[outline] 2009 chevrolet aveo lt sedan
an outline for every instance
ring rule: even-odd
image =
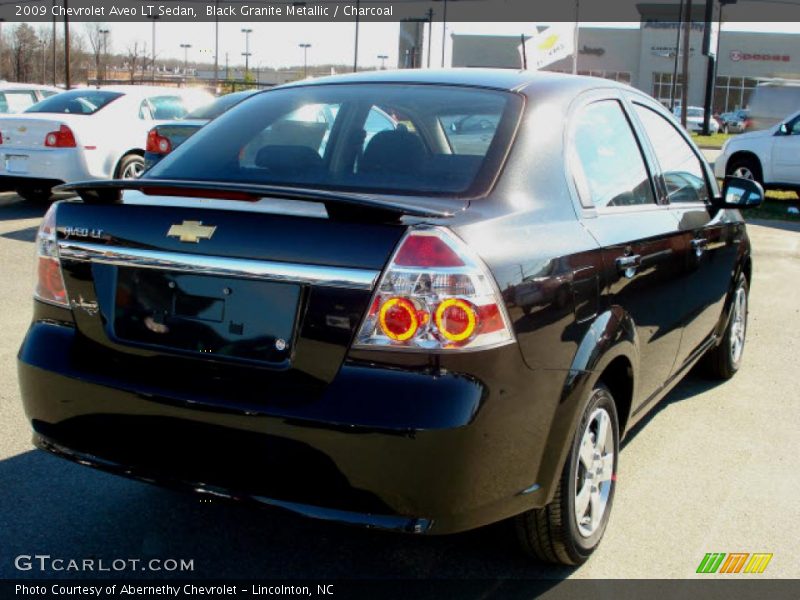
[[[701,358],[714,376],[729,379],[741,366],[752,255],[739,208],[758,205],[763,193],[754,181],[728,179],[721,194],[708,166],[677,123],[656,101],[628,87],[591,78],[509,71],[453,70],[363,74],[307,82],[256,94],[208,125],[138,180],[98,181],[67,185],[81,197],[53,204],[38,232],[38,281],[33,322],[19,354],[20,383],[36,446],[71,460],[148,481],[267,504],[315,517],[416,533],[449,533],[513,517],[525,549],[542,559],[575,565],[587,559],[605,533],[614,498],[620,439]]]

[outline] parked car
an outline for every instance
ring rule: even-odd
[[[720,114],[721,126],[720,130],[724,133],[741,133],[751,127],[751,121],[749,117],[749,111],[744,109],[728,112]]]
[[[22,112],[37,102],[61,92],[58,88],[42,85],[23,83],[15,83],[3,81],[0,84],[0,113],[7,114],[13,114]]]
[[[656,101],[624,84],[545,72],[457,69],[443,71],[379,71],[302,82],[256,94],[214,120],[138,179],[86,182],[61,187],[82,197],[52,205],[36,237],[39,266],[33,321],[19,353],[19,381],[36,446],[65,458],[129,477],[271,506],[319,518],[413,533],[450,533],[512,517],[524,548],[544,560],[575,565],[586,560],[603,538],[614,499],[621,439],[699,360],[718,379],[733,377],[743,360],[752,257],[740,209],[760,204],[764,191],[753,181],[728,178],[720,194],[711,170],[688,135]],[[470,115],[494,115],[490,144],[451,145],[446,124]],[[385,127],[364,144],[367,120],[374,114],[392,115]],[[672,485],[652,474],[652,485]]]
[[[16,189],[18,194],[27,199],[40,201],[50,199],[53,186],[65,183],[97,178],[126,178],[138,176],[144,170],[143,147],[147,132],[155,122],[171,121],[183,117],[193,108],[211,101],[211,94],[198,90],[140,86],[110,86],[99,88],[85,88],[66,91],[35,104],[19,115],[0,117],[0,185],[4,189]]]
[[[767,187],[800,187],[800,112],[796,112],[768,129],[748,132],[730,139],[723,144],[720,155],[715,162],[715,175],[721,178],[727,175],[746,178],[757,182]]]
[[[221,96],[206,106],[202,106],[190,112],[183,118],[176,121],[159,124],[151,129],[147,134],[144,158],[145,162],[145,169],[149,169],[160,160],[175,149],[210,121],[222,114],[246,98],[255,93],[259,90],[246,90],[235,92]]]
[[[689,106],[687,109],[687,122],[686,126],[689,131],[697,133],[701,133],[703,129],[704,109],[701,107]],[[712,135],[718,133],[720,129],[719,124],[715,119],[711,118],[709,121],[709,131]],[[674,109],[674,115],[680,122],[681,116],[681,107],[677,105]]]

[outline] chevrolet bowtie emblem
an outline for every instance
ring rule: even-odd
[[[180,242],[197,243],[202,239],[210,239],[216,230],[216,226],[204,226],[201,221],[183,221],[181,225],[175,224],[171,225],[166,237],[178,237]]]

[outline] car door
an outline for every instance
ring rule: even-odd
[[[635,327],[639,353],[634,410],[659,390],[669,378],[680,344],[681,316],[674,308],[681,295],[681,267],[678,252],[681,233],[667,205],[662,205],[649,170],[646,151],[635,134],[627,108],[621,98],[590,96],[589,100],[574,111],[568,146],[570,170],[582,206],[582,222],[603,248],[603,279],[605,308],[620,307],[632,320]]]
[[[800,184],[800,115],[796,115],[781,127],[779,131],[773,138],[773,149],[772,153],[773,167],[773,182],[780,183]]]
[[[653,105],[640,100],[633,100],[634,111],[649,140],[656,159],[657,177],[662,178],[671,212],[683,237],[679,246],[685,274],[684,293],[676,306],[685,314],[684,329],[676,369],[703,350],[719,320],[737,258],[738,239],[744,230],[737,212],[716,209],[712,205],[712,199],[718,192],[716,184],[705,161],[683,133]]]

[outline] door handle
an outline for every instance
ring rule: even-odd
[[[618,257],[616,260],[617,270],[626,277],[630,279],[635,275],[636,271],[641,265],[642,259],[641,255],[635,254]]]
[[[708,240],[705,238],[696,238],[691,241],[691,246],[696,256],[699,257],[702,255],[707,248],[708,244]]]

